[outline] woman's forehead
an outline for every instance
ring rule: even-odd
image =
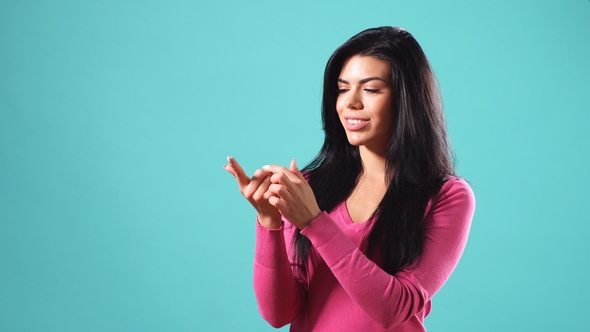
[[[389,83],[390,71],[389,63],[385,61],[372,56],[367,56],[355,55],[345,61],[340,72],[339,81],[345,81],[356,80],[358,81],[373,77],[378,78]]]

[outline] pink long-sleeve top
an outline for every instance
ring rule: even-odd
[[[344,201],[329,213],[323,212],[300,232],[311,240],[312,246],[306,275],[299,275],[298,270],[292,263],[292,243],[295,227],[286,221],[280,229],[271,230],[257,224],[254,269],[254,287],[260,313],[273,327],[281,327],[291,322],[290,331],[426,331],[423,323],[431,308],[431,299],[447,280],[457,264],[466,244],[475,206],[474,195],[467,183],[459,178],[451,177],[443,186],[436,200],[429,203],[425,212],[427,220],[424,249],[422,255],[412,267],[392,275],[387,273],[365,255],[359,248],[364,238],[368,235],[374,219],[361,223],[355,223],[351,220]]]

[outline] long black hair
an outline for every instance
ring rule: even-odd
[[[347,198],[355,187],[362,170],[362,164],[358,147],[350,145],[336,110],[336,102],[338,95],[338,79],[345,61],[356,55],[374,57],[387,62],[390,66],[393,98],[393,134],[389,141],[386,156],[386,175],[387,191],[373,214],[376,219],[362,248],[368,257],[377,262],[386,272],[393,274],[411,265],[422,253],[425,234],[425,210],[429,200],[436,196],[448,175],[454,175],[451,147],[448,141],[441,100],[436,79],[425,54],[415,38],[406,30],[396,27],[379,27],[365,30],[354,36],[337,49],[330,58],[325,68],[322,107],[322,119],[325,136],[323,146],[313,161],[303,169],[314,192],[320,209],[330,211]],[[311,247],[310,241],[297,230],[294,243],[294,262],[305,272]]]

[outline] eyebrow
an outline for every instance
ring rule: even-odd
[[[377,80],[381,81],[385,83],[389,83],[383,79],[379,77],[373,76],[375,77],[370,77],[362,79],[358,82],[361,84],[363,84],[373,80]],[[338,78],[338,82],[345,83],[345,84],[349,84],[349,82],[341,78]]]

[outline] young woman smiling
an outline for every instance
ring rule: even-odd
[[[466,243],[475,205],[473,193],[465,181],[455,176],[436,80],[424,52],[411,34],[401,28],[383,27],[364,31],[354,36],[334,52],[325,69],[322,114],[325,141],[317,157],[300,172],[293,159],[288,168],[275,165],[266,166],[248,177],[235,159],[229,157],[225,169],[236,177],[240,191],[258,212],[254,269],[254,288],[261,314],[272,326],[279,327],[291,323],[291,331],[425,331],[424,320],[431,310],[431,299],[447,280],[458,262]]]

